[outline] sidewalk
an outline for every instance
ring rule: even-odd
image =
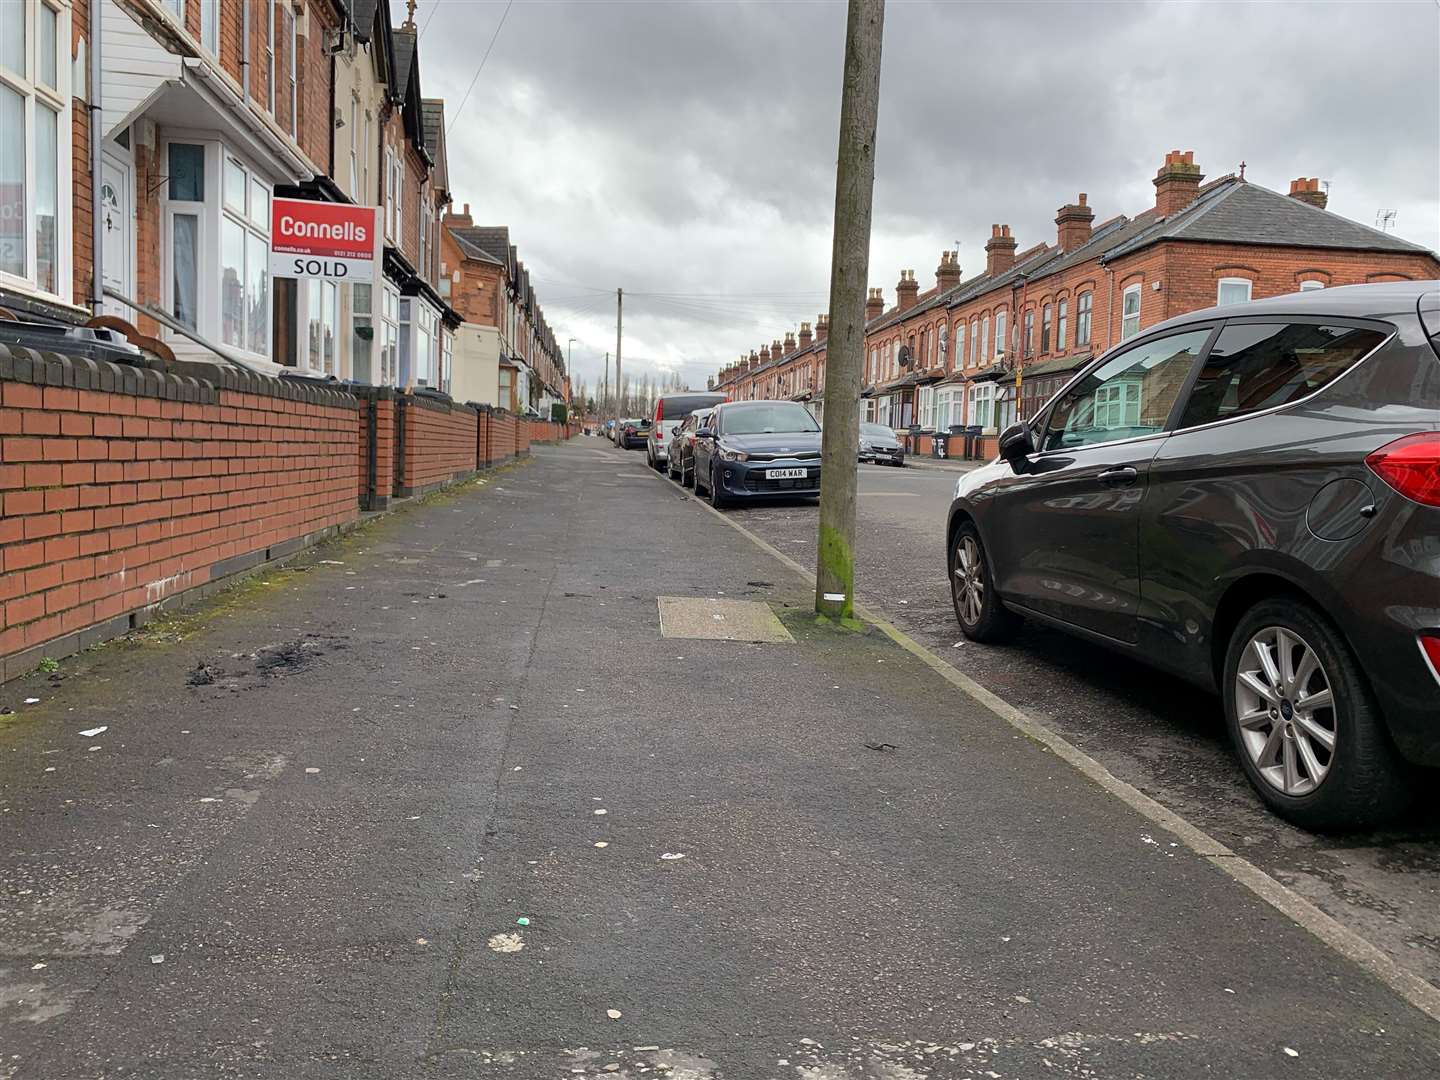
[[[1440,1031],[1421,1013],[952,687],[881,635],[816,626],[806,587],[783,566],[628,455],[587,439],[535,450],[531,462],[392,516],[313,553],[303,569],[270,572],[202,612],[63,664],[58,685],[41,676],[6,686],[1,731],[0,1078],[144,1078],[655,1077],[697,1080],[904,1080],[975,1077],[1421,1077],[1440,1068]],[[756,601],[769,606],[794,641],[769,644],[662,637],[656,597]],[[709,606],[665,626],[734,626],[731,614]]]

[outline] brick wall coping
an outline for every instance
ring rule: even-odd
[[[199,363],[177,361],[162,371],[0,344],[0,378],[28,384],[78,389],[201,404],[218,404],[221,390],[354,410],[359,408],[352,392],[325,384],[315,384],[263,375],[238,367],[222,367]]]
[[[468,403],[460,403],[448,400],[444,400],[425,394],[417,394],[397,393],[397,398],[402,399],[412,405],[418,405],[434,411],[443,412],[452,412],[458,410],[468,410],[472,411],[476,408]]]

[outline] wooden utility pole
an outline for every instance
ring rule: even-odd
[[[623,384],[621,376],[622,309],[623,303],[623,289],[617,287],[617,337],[615,355],[615,374],[617,393],[616,416],[616,430],[618,434],[621,418],[620,412],[623,408],[623,403],[620,399],[623,392]]]
[[[823,419],[821,489],[815,603],[817,613],[846,619],[853,614],[857,450],[859,427],[858,405],[862,379],[867,284],[884,11],[884,0],[849,0],[839,139],[827,350],[827,372]]]

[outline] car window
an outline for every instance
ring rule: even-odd
[[[1381,342],[1385,335],[1374,329],[1309,324],[1231,323],[1222,330],[1202,369],[1186,403],[1180,426],[1188,427],[1284,405],[1315,392],[1346,371]]]
[[[1212,329],[1205,327],[1152,340],[1119,354],[1080,380],[1056,404],[1050,414],[1043,445],[1044,450],[1067,449],[1137,437],[1163,430],[1180,392]]]
[[[785,403],[763,404],[732,405],[719,414],[723,433],[732,435],[759,434],[774,432],[811,432],[821,430],[809,412],[802,405]]]

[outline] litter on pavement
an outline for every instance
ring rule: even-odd
[[[617,1020],[621,1018],[623,1014],[620,1010],[615,1009],[607,1009],[607,1016],[613,1020]]]
[[[165,955],[163,954],[154,954],[149,957],[151,963],[156,965],[163,963],[165,959]]]
[[[685,858],[685,854],[681,853],[665,852],[659,857],[663,860],[670,861],[680,860]]]

